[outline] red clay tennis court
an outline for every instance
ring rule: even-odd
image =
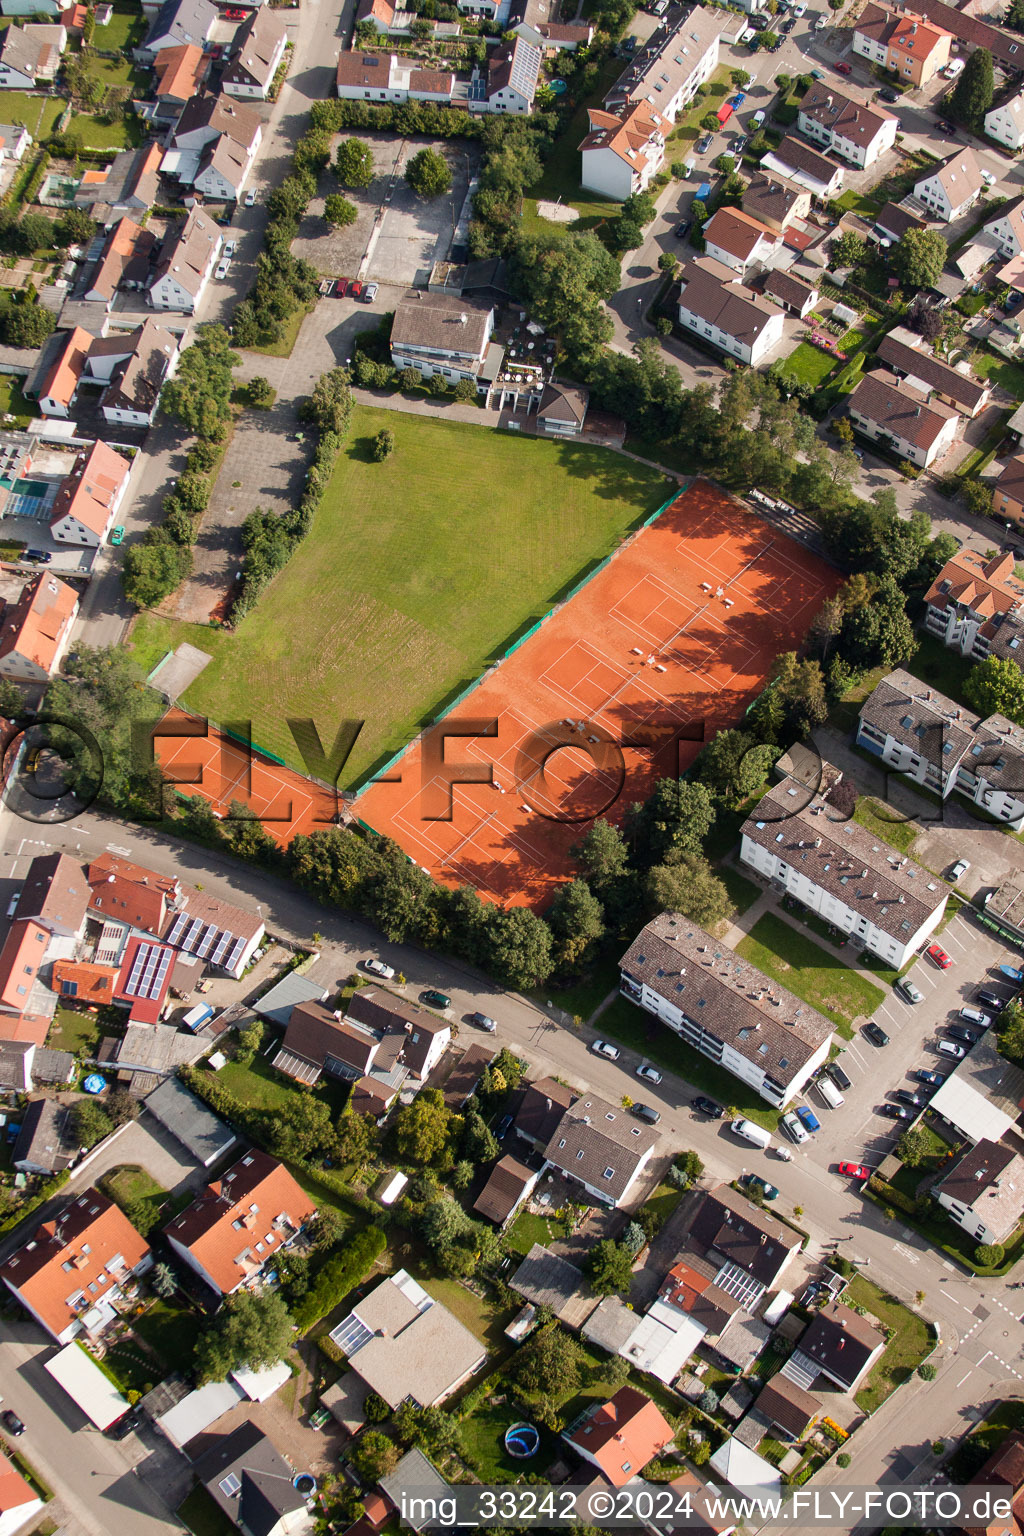
[[[799,647],[816,612],[842,582],[838,573],[743,505],[703,480],[697,482],[621,548],[610,562],[444,719],[445,744],[433,727],[434,756],[421,736],[383,778],[368,786],[353,808],[362,823],[394,838],[416,862],[449,885],[470,884],[487,897],[504,903],[542,905],[572,869],[568,851],[597,813],[617,822],[633,801],[643,799],[656,779],[685,769],[716,730],[735,724],[763,687],[779,654]],[[480,776],[492,769],[491,783],[449,783],[463,763]],[[497,723],[491,735],[480,734],[488,719]]]
[[[216,812],[226,817],[234,800],[248,806],[283,848],[297,835],[323,829],[333,821],[339,808],[333,794],[314,781],[266,758],[255,745],[250,750],[210,725],[205,736],[167,734],[184,725],[201,730],[205,722],[173,709],[166,715],[153,739],[156,761],[167,778],[178,783],[181,795],[198,793],[211,802]]]

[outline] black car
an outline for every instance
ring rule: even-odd
[[[729,145],[728,152],[737,157],[741,156],[747,148],[749,141],[749,136],[744,133],[733,138]]]
[[[900,101],[900,93],[890,88],[884,88],[877,93],[880,100],[889,104],[894,104]]]
[[[891,1103],[884,1103],[877,1107],[879,1112],[882,1116],[899,1121],[910,1119],[910,1115],[908,1110],[900,1105]]]
[[[631,1108],[631,1113],[637,1117],[652,1125],[659,1124],[661,1117],[661,1113],[652,1107],[642,1103],[634,1103]]]
[[[498,1124],[495,1131],[496,1139],[501,1140],[511,1127],[514,1116],[506,1113]]]
[[[51,552],[33,548],[27,548],[23,551],[22,560],[27,562],[30,561],[35,563],[48,564],[52,562],[52,554]]]
[[[0,1418],[2,1419],[3,1426],[12,1437],[16,1437],[22,1435],[25,1431],[25,1425],[15,1413],[11,1410],[5,1410]]]
[[[777,53],[781,48],[783,44],[783,40],[781,36],[776,35],[775,41],[770,46],[767,50],[771,53]]]
[[[987,988],[981,988],[976,995],[976,1000],[984,1006],[1000,1013],[1006,1006],[1010,999]]]
[[[852,1086],[852,1081],[839,1064],[834,1062],[827,1065],[826,1072],[840,1090],[849,1090]]]
[[[975,1045],[980,1037],[978,1033],[960,1025],[950,1024],[945,1026],[945,1034],[949,1037],[968,1045]]]
[[[938,1088],[941,1084],[945,1082],[945,1075],[928,1069],[918,1068],[913,1075],[917,1081],[933,1088]]]
[[[872,1021],[864,1026],[864,1034],[873,1044],[879,1047],[883,1047],[889,1045],[889,1037],[876,1022]]]
[[[714,1119],[721,1119],[724,1114],[724,1109],[714,1101],[704,1096],[697,1096],[691,1101],[692,1107]]]
[[[795,19],[790,17],[783,22],[780,29],[783,34],[788,35],[795,29],[796,23]]]
[[[900,1089],[895,1091],[894,1097],[899,1102],[912,1108],[919,1109],[925,1107],[926,1099],[908,1090]]]
[[[682,240],[685,237],[690,227],[691,221],[688,219],[683,219],[676,227],[674,231],[675,238]]]

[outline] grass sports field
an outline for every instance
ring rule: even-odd
[[[147,671],[169,650],[186,639],[214,657],[182,699],[184,707],[222,723],[251,718],[253,742],[301,770],[304,766],[286,722],[288,716],[312,716],[328,751],[343,717],[366,721],[339,783],[347,788],[380,759],[401,747],[452,696],[478,676],[515,634],[540,617],[589,564],[609,553],[625,531],[661,506],[672,490],[661,475],[603,448],[522,438],[472,426],[359,407],[353,413],[350,435],[311,533],[234,635],[142,614],[132,632],[137,658]],[[370,461],[369,442],[384,425],[396,435],[395,453],[384,465]]]

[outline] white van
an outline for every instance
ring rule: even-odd
[[[826,1076],[822,1075],[817,1081],[816,1086],[819,1094],[826,1106],[832,1109],[837,1109],[843,1105],[845,1101],[843,1096],[831,1080]]]
[[[742,1118],[730,1122],[730,1128],[733,1134],[754,1144],[764,1150],[768,1149],[772,1143],[771,1135],[763,1128],[750,1120]]]
[[[965,60],[958,58],[951,61],[941,72],[943,77],[947,79],[956,79],[965,67]]]

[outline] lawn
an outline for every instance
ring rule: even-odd
[[[0,375],[0,415],[11,415],[15,417],[14,425],[23,430],[27,427],[30,420],[40,414],[36,402],[26,399],[21,390],[21,382],[15,375]]]
[[[802,341],[784,361],[782,366],[786,378],[818,388],[836,366],[837,360],[835,356],[814,346],[810,342]]]
[[[143,1314],[133,1321],[132,1328],[160,1360],[165,1361],[167,1370],[179,1369],[191,1359],[196,1340],[197,1320],[195,1313],[168,1301],[156,1300]]]
[[[914,675],[959,703],[966,703],[964,685],[972,670],[974,664],[970,659],[945,646],[935,636],[924,633],[918,633],[918,647],[913,659]],[[993,536],[993,545],[998,541]]]
[[[884,807],[870,797],[859,797],[852,818],[872,834],[904,854],[908,854],[920,830],[916,821],[908,820],[898,812],[889,807]]]
[[[868,1312],[893,1331],[893,1336],[873,1367],[865,1383],[855,1395],[856,1405],[868,1414],[873,1413],[898,1385],[908,1380],[933,1347],[930,1329],[922,1318],[862,1275],[855,1275],[844,1294],[844,1300],[856,1302],[865,1307]]]
[[[234,634],[142,615],[132,633],[138,659],[146,668],[184,640],[211,652],[213,659],[183,698],[188,708],[218,720],[252,719],[253,742],[304,769],[286,717],[310,716],[324,739],[332,741],[344,716],[365,722],[339,785],[348,789],[410,740],[452,695],[469,684],[588,567],[614,549],[625,532],[665,503],[668,489],[662,476],[599,448],[521,438],[486,429],[357,406],[349,436],[309,535]],[[385,464],[372,463],[368,445],[383,426],[395,433],[396,450]]]
[[[248,349],[261,355],[284,358],[290,357],[303,322],[310,311],[300,305],[283,324],[282,336],[279,340],[265,347],[255,347]]]
[[[79,134],[86,149],[117,150],[137,147],[143,140],[143,125],[140,119],[129,109],[120,120],[108,121],[102,114],[74,113],[71,118],[68,131]]]
[[[136,1165],[125,1165],[113,1170],[104,1176],[107,1193],[118,1204],[143,1200],[153,1200],[161,1205],[168,1197],[168,1193],[146,1170]]]
[[[496,1308],[491,1302],[469,1290],[452,1278],[437,1278],[423,1280],[424,1288],[453,1314],[480,1342],[484,1343],[492,1350],[510,1349],[510,1342],[504,1337],[504,1331],[518,1310],[518,1306],[502,1309]]]
[[[546,1247],[552,1242],[565,1234],[564,1223],[553,1217],[547,1217],[521,1210],[506,1233],[506,1243],[512,1251],[525,1255],[536,1244]]]
[[[106,52],[127,51],[140,42],[146,31],[145,18],[139,6],[116,4],[110,22],[105,26],[96,26],[93,39],[93,48]]]
[[[1010,1398],[999,1403],[969,1437],[962,1442],[948,1462],[947,1469],[953,1482],[961,1484],[970,1480],[994,1451],[998,1449],[1011,1431],[1024,1429],[1024,1402]]]
[[[145,1393],[151,1390],[169,1370],[175,1369],[180,1360],[171,1359],[161,1364],[150,1357],[129,1335],[120,1339],[108,1348],[103,1362],[115,1377],[123,1393],[136,1392]]]
[[[506,1430],[524,1416],[512,1398],[495,1404],[484,1401],[460,1421],[459,1429],[462,1456],[485,1485],[503,1485],[518,1482],[527,1470],[535,1472],[550,1465],[559,1453],[560,1442],[550,1431],[540,1428],[541,1441],[539,1451],[530,1463],[514,1460],[505,1451],[503,1439]],[[504,1384],[499,1376],[493,1379],[493,1396],[505,1397]]]
[[[981,350],[975,354],[972,360],[972,368],[975,375],[1003,388],[1018,401],[1024,401],[1024,367],[1017,363],[999,356],[987,350]]]
[[[853,1019],[869,1017],[884,1000],[884,993],[775,914],[766,912],[737,946],[738,954],[833,1021],[844,1038],[851,1039]]]
[[[763,888],[731,866],[720,867],[716,872],[725,886],[733,905],[733,918],[740,916],[748,910],[763,892]]]
[[[47,1040],[48,1049],[68,1051],[75,1055],[92,1056],[97,1050],[101,1033],[100,1023],[93,1014],[74,1011],[67,1008],[57,1007]]]
[[[559,989],[548,987],[538,989],[532,994],[540,1007],[544,1007],[549,1001],[571,1018],[578,1016],[585,1022],[610,992],[617,991],[619,983],[619,969],[617,961],[617,953],[606,956],[597,961],[592,971],[573,985]]]
[[[608,90],[624,67],[623,60],[612,57],[600,66],[593,90],[577,107],[563,131],[546,154],[544,171],[540,181],[529,190],[523,211],[523,223],[528,233],[532,229],[550,231],[553,225],[536,214],[536,201],[542,199],[570,204],[579,213],[583,228],[591,227],[619,213],[620,205],[580,188],[581,165],[579,144],[589,131],[588,109],[592,106],[600,106]]]
[[[37,94],[11,90],[3,92],[3,103],[4,121],[13,124],[23,124],[37,142],[48,137],[52,132],[55,124],[65,108],[66,102],[58,96]]]
[[[237,1527],[227,1517],[203,1487],[197,1484],[175,1513],[195,1536],[237,1536]]]

